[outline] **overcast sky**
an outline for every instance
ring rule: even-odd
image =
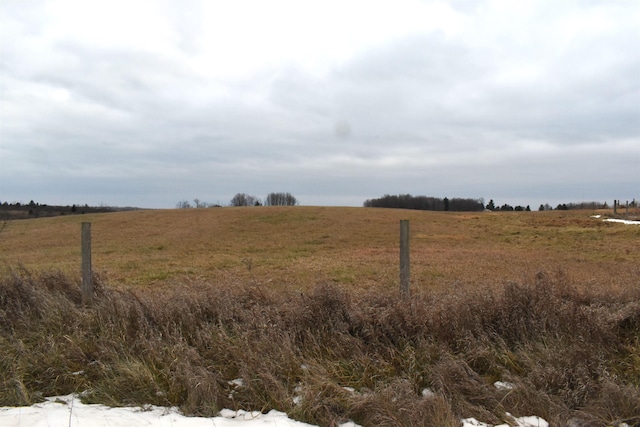
[[[302,205],[361,205],[366,199],[392,194],[482,198],[500,203],[530,205],[534,210],[542,203],[640,199],[640,2],[636,0],[531,1],[525,0],[473,1],[232,0],[138,0],[62,1],[0,0],[0,201],[172,208],[183,199],[225,204],[239,191],[263,198],[270,192],[291,192]]]

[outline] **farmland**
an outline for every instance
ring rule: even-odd
[[[556,425],[636,425],[640,411],[640,226],[605,222],[586,211],[452,213],[360,208],[299,207],[251,207],[119,212],[11,221],[0,232],[0,405],[29,405],[47,396],[81,393],[85,401],[115,405],[148,404],[179,407],[185,414],[214,415],[222,408],[268,411],[277,408],[302,421],[331,426],[350,419],[361,425],[457,426],[461,417],[473,417],[495,425],[509,421],[508,412],[516,416],[537,415]],[[80,222],[91,222],[96,290],[95,305],[83,308],[80,292]],[[399,220],[411,220],[411,299],[402,300],[398,291]]]
[[[396,288],[398,280],[399,219],[411,220],[411,257],[412,289],[418,292],[463,285],[485,287],[530,277],[540,271],[561,272],[574,282],[611,289],[637,276],[640,263],[640,227],[608,223],[590,217],[590,211],[451,213],[380,209],[313,207],[257,207],[253,208],[221,208],[123,212],[93,215],[82,215],[9,222],[0,235],[0,258],[4,268],[21,264],[29,270],[59,270],[72,276],[79,275],[80,255],[80,222],[92,222],[94,270],[105,275],[113,285],[121,287],[153,287],[170,285],[175,278],[197,277],[219,282],[257,280],[272,288],[288,287],[303,288],[319,283],[333,283],[361,288]]]

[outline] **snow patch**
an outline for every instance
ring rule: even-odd
[[[533,416],[515,418],[507,413],[507,415],[511,417],[512,424],[502,424],[494,427],[509,427],[513,426],[518,427],[549,427],[549,424],[543,419],[539,417]],[[468,418],[462,420],[463,427],[492,427],[492,426],[485,423],[481,422],[474,418]]]
[[[77,395],[72,395],[49,397],[43,402],[27,407],[0,407],[0,425],[4,427],[34,427],[38,426],[59,427],[79,427],[89,425],[96,427],[200,427],[208,426],[225,427],[256,427],[268,425],[282,427],[315,427],[311,425],[290,419],[286,413],[274,410],[264,414],[258,411],[250,411],[222,409],[217,417],[208,418],[202,417],[187,417],[181,414],[177,408],[170,408],[148,405],[141,407],[123,407],[113,408],[98,404],[83,404]],[[518,427],[548,427],[549,425],[545,420],[535,416],[511,418],[511,425]],[[463,427],[492,427],[473,418],[462,419]],[[361,427],[351,421],[339,425],[341,427]],[[426,398],[434,392],[425,388],[422,393]],[[509,427],[508,423],[495,427]]]
[[[427,398],[436,396],[435,395],[435,393],[432,389],[428,388],[424,388],[421,393],[423,397]]]
[[[496,389],[501,390],[513,390],[515,387],[515,385],[511,383],[499,381],[497,381],[493,384]]]
[[[76,395],[46,397],[46,401],[27,407],[0,407],[0,425],[7,427],[41,426],[56,427],[77,427],[88,425],[95,427],[201,427],[214,425],[218,427],[255,427],[267,425],[276,425],[280,427],[315,427],[311,425],[290,419],[285,413],[273,409],[265,414],[258,411],[250,411],[223,409],[217,417],[210,418],[198,417],[184,417],[177,408],[170,408],[147,405],[143,407],[127,407],[113,408],[97,404],[83,404]],[[512,425],[519,427],[548,427],[548,423],[538,416],[512,418]],[[462,419],[463,427],[492,427],[473,418]],[[361,427],[351,421],[340,424],[340,427]],[[426,397],[433,395],[433,391],[427,388],[421,393]],[[497,427],[510,427],[506,423]]]
[[[640,225],[640,221],[634,220],[627,220],[611,218],[606,218],[602,221],[609,222],[620,223],[630,225]],[[594,215],[590,215],[591,218],[600,219],[602,216],[598,214]]]
[[[626,220],[609,218],[607,219],[602,220],[608,222],[620,223],[630,225],[640,225],[640,221],[628,220]]]

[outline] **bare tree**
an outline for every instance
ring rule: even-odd
[[[183,209],[187,209],[192,207],[190,203],[188,201],[184,200],[182,201],[180,201],[176,204],[176,208]]]
[[[265,206],[294,206],[298,204],[297,200],[294,196],[287,192],[288,193],[272,193],[268,194],[265,200]]]
[[[237,193],[231,200],[230,205],[238,207],[239,206],[256,206],[260,205],[260,200],[256,197],[252,195],[249,195],[245,193]]]
[[[196,198],[193,200],[196,208],[205,208],[209,206],[209,204],[205,202],[201,202],[198,198]]]

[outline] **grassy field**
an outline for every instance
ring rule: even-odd
[[[181,277],[197,277],[223,282],[254,279],[270,287],[306,287],[320,283],[332,283],[384,289],[397,287],[398,281],[399,219],[411,220],[411,247],[412,289],[418,291],[468,284],[485,287],[534,276],[539,271],[554,272],[561,271],[571,280],[587,286],[614,288],[637,276],[640,263],[640,227],[603,222],[590,217],[591,211],[510,212],[506,213],[453,213],[379,209],[316,207],[254,207],[140,211],[11,221],[0,234],[0,259],[4,267],[21,264],[30,270],[60,270],[72,276],[79,275],[80,255],[80,222],[92,222],[94,269],[119,287],[164,286]]]
[[[4,271],[0,275],[0,406],[31,404],[46,396],[81,392],[87,402],[179,406],[186,414],[213,415],[222,408],[287,411],[294,418],[327,427],[351,419],[364,426],[458,426],[461,417],[474,417],[493,424],[508,422],[510,416],[539,415],[554,425],[603,427],[640,424],[640,226],[610,223],[590,217],[594,212],[445,213],[355,208],[295,207],[287,208],[259,207],[126,212],[11,221],[0,232],[0,257]],[[96,302],[92,308],[82,307],[80,291],[80,222],[92,222],[94,266],[96,270]],[[398,297],[399,219],[411,220],[412,297],[408,302]],[[496,380],[510,384],[506,389],[493,386]]]

